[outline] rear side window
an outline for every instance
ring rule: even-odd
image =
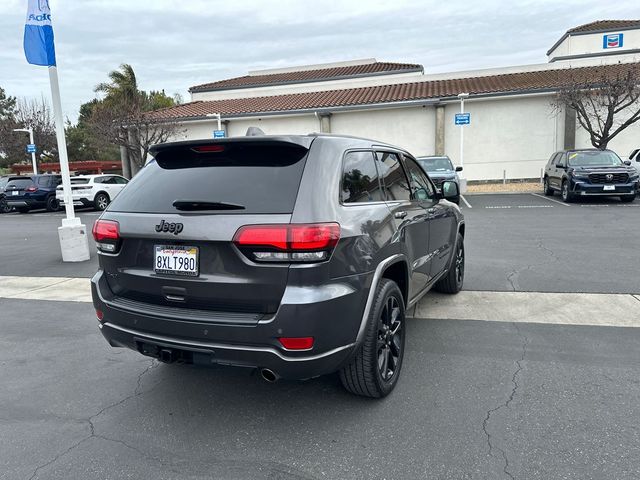
[[[346,154],[343,163],[341,198],[342,202],[346,204],[370,202],[383,201],[382,193],[378,179],[378,173],[375,163],[375,159],[372,151],[363,151],[361,152],[350,152]]]
[[[407,180],[398,157],[396,153],[380,152],[375,153],[378,161],[377,165],[379,170],[387,200],[410,200],[410,189],[408,185]]]
[[[109,210],[119,212],[156,213],[170,213],[179,211],[172,205],[177,201],[187,201],[234,204],[244,208],[227,211],[215,210],[218,214],[230,213],[235,214],[292,213],[294,206],[308,151],[305,147],[285,142],[266,141],[240,142],[224,142],[213,146],[179,145],[162,150],[133,178],[112,203]]]
[[[566,153],[564,153],[562,154],[556,158],[556,166],[561,167],[565,167],[566,165]]]

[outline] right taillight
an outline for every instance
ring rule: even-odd
[[[261,225],[249,225],[241,227],[236,233],[233,240],[238,249],[253,260],[260,262],[318,262],[327,260],[330,256],[340,237],[340,226],[336,223],[316,223],[312,224],[283,224]]]
[[[107,220],[97,220],[94,224],[92,231],[98,250],[109,253],[114,253],[118,249],[120,237],[119,232],[119,224],[117,221]]]

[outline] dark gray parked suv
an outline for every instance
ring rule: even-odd
[[[325,135],[245,137],[164,144],[152,148],[154,159],[137,175],[95,223],[93,232],[99,251],[100,270],[92,279],[93,300],[101,331],[112,346],[127,347],[165,362],[229,365],[258,368],[265,379],[304,379],[339,371],[344,386],[353,393],[373,397],[386,396],[396,384],[402,364],[406,337],[405,311],[432,287],[453,294],[463,287],[465,222],[459,208],[445,199],[458,195],[456,183],[445,182],[438,191],[412,156],[404,150],[365,139]]]

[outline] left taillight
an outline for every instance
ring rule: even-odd
[[[32,185],[32,186],[27,187],[25,190],[25,192],[35,192],[37,191],[37,187]]]
[[[318,223],[314,224],[282,224],[260,225],[247,225],[240,228],[236,233],[233,240],[238,249],[251,259],[260,262],[318,262],[327,260],[330,256],[340,237],[340,226],[336,223]]]
[[[117,221],[107,220],[97,220],[94,224],[92,233],[97,246],[98,250],[109,253],[115,253],[119,246],[120,241],[119,228],[119,224]]]

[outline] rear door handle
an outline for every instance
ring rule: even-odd
[[[402,219],[406,217],[407,216],[407,212],[405,211],[399,211],[394,213],[394,217],[397,219]]]

